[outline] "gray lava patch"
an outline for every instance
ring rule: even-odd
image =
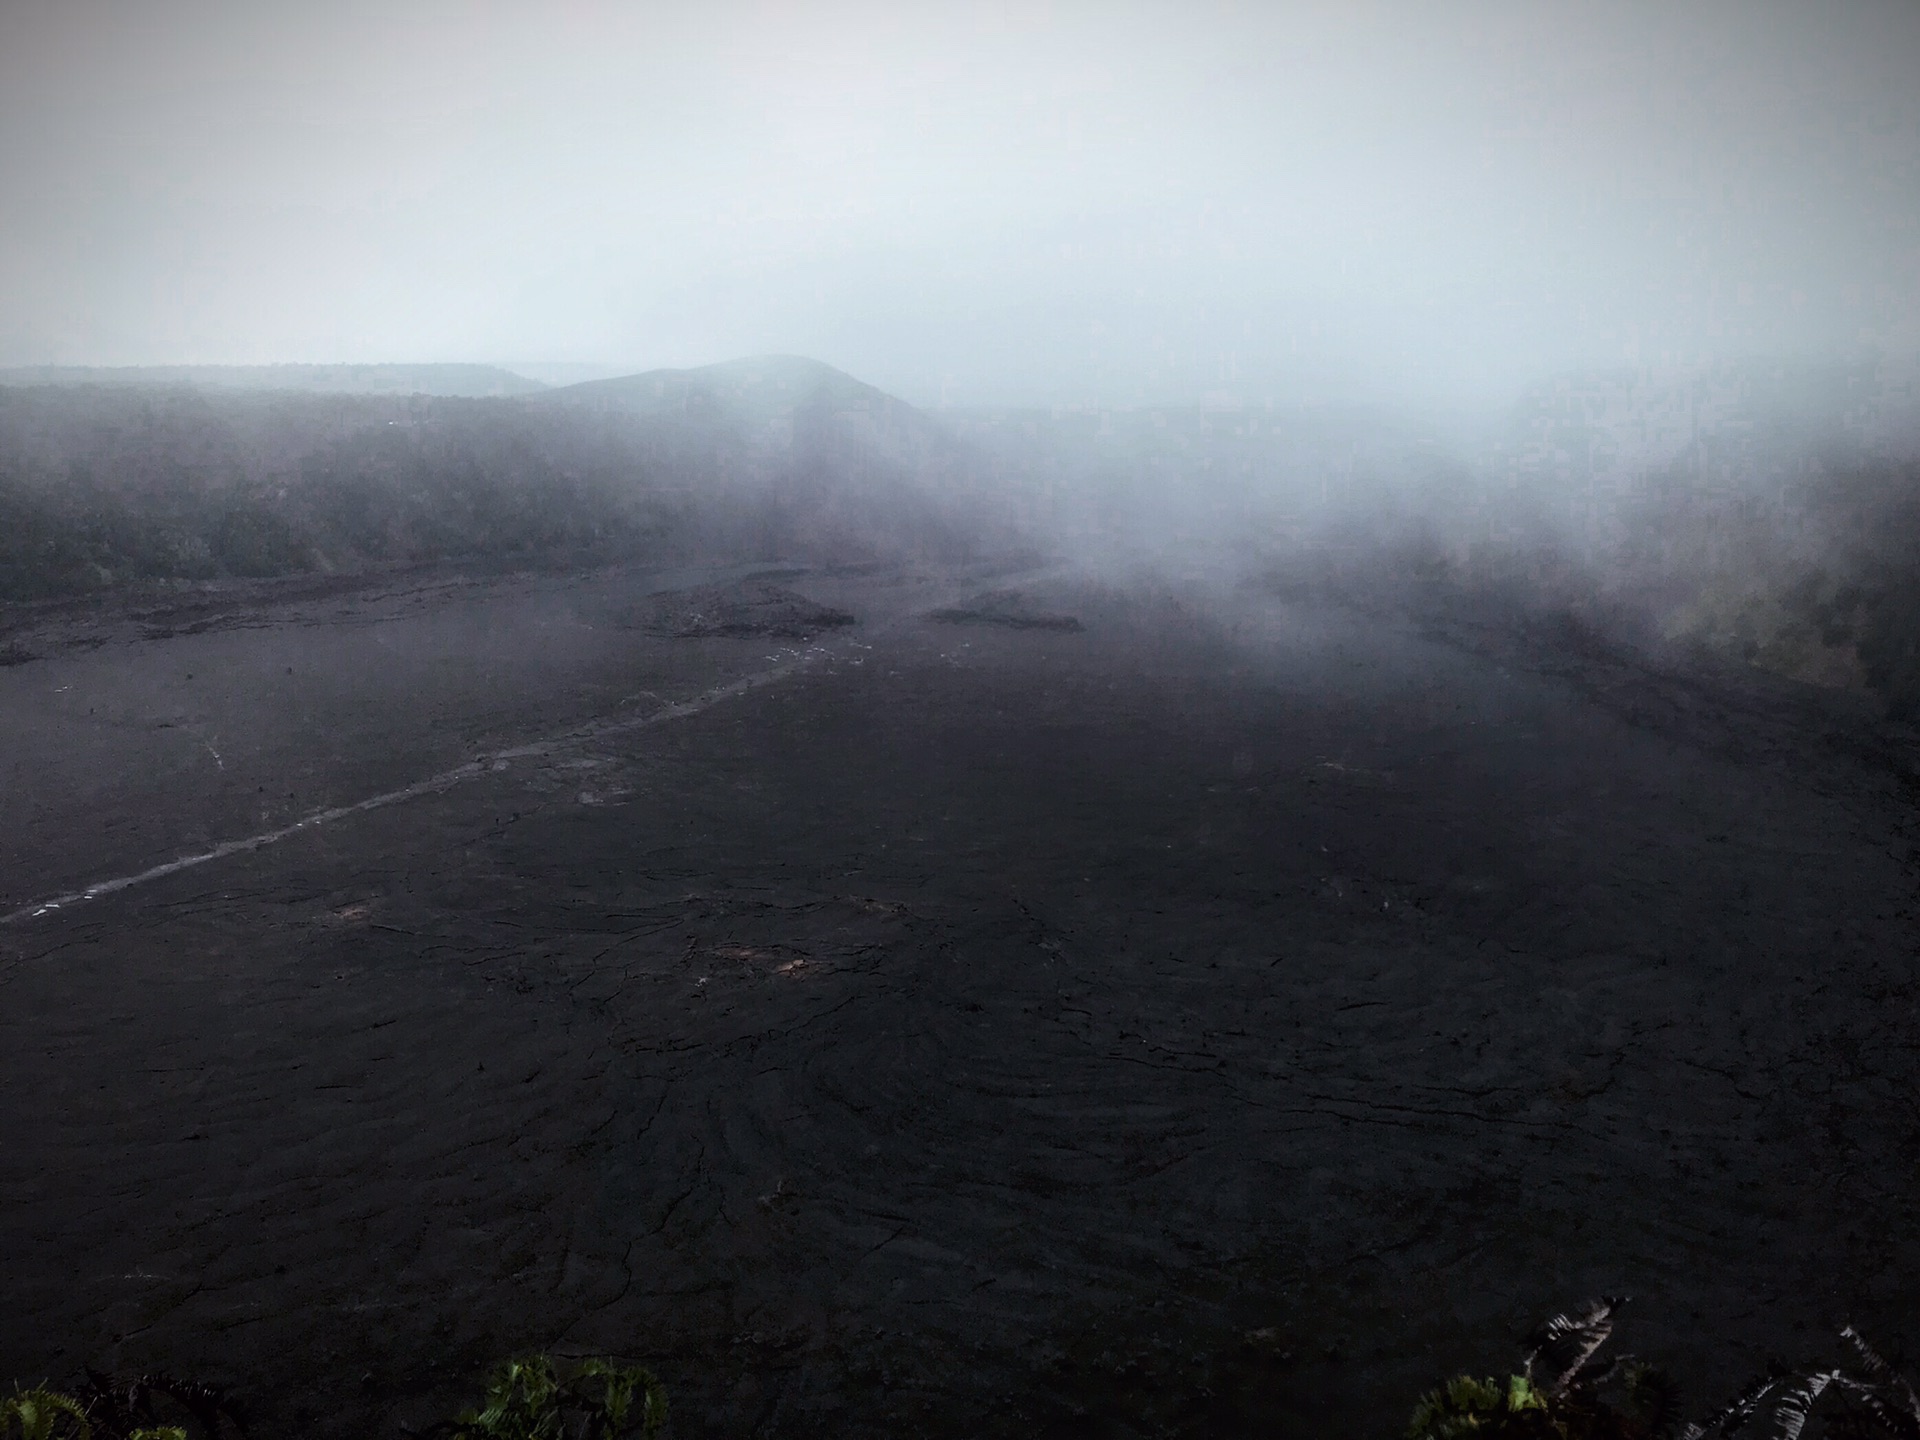
[[[928,612],[927,618],[938,623],[988,625],[1024,630],[1032,629],[1077,632],[1085,628],[1075,615],[1038,610],[1019,590],[998,590],[983,593],[957,606],[941,608]]]
[[[856,624],[856,617],[849,612],[822,605],[798,593],[764,581],[749,581],[731,585],[662,592],[648,597],[629,623],[652,633],[688,638],[728,636],[759,636],[805,640],[827,630]]]

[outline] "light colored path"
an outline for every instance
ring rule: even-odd
[[[608,737],[691,716],[722,702],[786,678],[841,650],[866,647],[852,639],[789,650],[779,663],[682,701],[667,704],[642,716],[597,721],[482,756],[419,781],[348,804],[319,810],[282,827],[223,842],[202,852],[182,856],[131,874],[96,881],[77,890],[35,901],[0,916],[0,926],[11,925],[55,913],[100,897],[159,880],[174,874],[238,854],[255,851],[356,815],[448,790],[506,767],[515,760],[543,757]]]

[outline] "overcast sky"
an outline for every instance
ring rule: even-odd
[[[485,4],[3,0],[0,30],[0,364],[381,360],[582,361],[649,369],[775,351],[813,355],[923,403],[1188,400],[1205,392],[1433,400],[1492,398],[1560,366],[1920,346],[1920,4],[1256,4]]]

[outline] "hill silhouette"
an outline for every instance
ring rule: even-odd
[[[1013,540],[1013,527],[993,518],[988,470],[970,449],[910,405],[817,362],[782,357],[603,381],[512,397],[397,396],[126,383],[0,387],[0,598],[21,599],[95,590],[133,580],[212,580],[470,559],[519,564],[564,564],[632,559],[861,561],[886,557],[960,557]]]
[[[963,531],[980,525],[1005,502],[998,470],[983,453],[910,404],[821,362],[801,357],[777,355],[747,358],[695,369],[663,370],[557,388],[531,399],[532,408],[639,421],[666,470],[749,498],[761,520],[801,550],[836,549],[857,532],[888,553],[953,551]]]

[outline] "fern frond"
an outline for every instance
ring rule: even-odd
[[[196,1434],[206,1440],[221,1440],[225,1436],[247,1436],[244,1415],[226,1392],[218,1387],[180,1380],[165,1373],[148,1373],[122,1385],[89,1367],[78,1397],[101,1440],[174,1440],[191,1440]],[[169,1423],[182,1410],[191,1425]],[[157,1400],[167,1402],[168,1415],[161,1415]]]
[[[93,1430],[85,1408],[75,1397],[43,1388],[16,1391],[0,1403],[0,1436],[25,1440],[89,1440]]]
[[[1880,1393],[1869,1406],[1887,1427],[1902,1437],[1920,1437],[1920,1396],[1906,1377],[1893,1369],[1852,1325],[1843,1328],[1841,1335],[1854,1349],[1866,1374],[1879,1390],[1893,1392],[1892,1399]]]
[[[1733,1436],[1747,1424],[1758,1411],[1767,1397],[1786,1381],[1792,1378],[1791,1373],[1777,1368],[1751,1382],[1733,1399],[1698,1425],[1689,1426],[1682,1440],[1692,1440],[1709,1435]]]
[[[1631,1361],[1622,1365],[1622,1380],[1626,1393],[1628,1410],[1650,1440],[1663,1440],[1671,1431],[1678,1412],[1679,1396],[1678,1385],[1667,1372],[1645,1362]]]
[[[1544,1387],[1550,1395],[1563,1393],[1575,1380],[1594,1354],[1612,1335],[1614,1312],[1625,1303],[1625,1297],[1599,1297],[1575,1315],[1560,1314],[1551,1318],[1529,1337],[1526,1364],[1528,1376],[1532,1375],[1536,1363],[1544,1363],[1548,1374]]]
[[[1862,1368],[1874,1382],[1879,1383],[1900,1379],[1896,1372],[1859,1332],[1850,1323],[1840,1331],[1842,1339],[1849,1343],[1859,1358]]]
[[[153,1397],[161,1397],[184,1409],[209,1440],[216,1440],[229,1429],[244,1440],[247,1434],[243,1413],[223,1388],[202,1383],[180,1380],[163,1372],[140,1376],[129,1389],[135,1412],[157,1433],[182,1429],[176,1426],[164,1426],[154,1423]]]
[[[1408,1440],[1452,1440],[1479,1430],[1503,1409],[1507,1392],[1492,1379],[1482,1380],[1469,1375],[1459,1375],[1422,1398],[1416,1407],[1407,1432]]]
[[[638,1366],[622,1367],[602,1358],[584,1361],[569,1388],[581,1392],[577,1402],[588,1411],[585,1440],[612,1440],[628,1431],[628,1413],[638,1399],[639,1411],[636,1418],[641,1436],[650,1440],[666,1422],[667,1406],[664,1388],[650,1370]],[[586,1397],[584,1381],[597,1380],[603,1385],[598,1399]]]
[[[1920,1440],[1920,1420],[1910,1413],[1896,1375],[1893,1382],[1875,1383],[1837,1373],[1836,1388],[1848,1402],[1859,1407],[1881,1431],[1897,1440]],[[1834,1432],[1838,1435],[1868,1434],[1856,1422],[1851,1429],[1840,1427]],[[1878,1432],[1874,1432],[1874,1440],[1880,1440]]]
[[[1815,1372],[1797,1378],[1799,1382],[1782,1391],[1774,1406],[1778,1440],[1798,1440],[1813,1407],[1819,1398],[1838,1377],[1838,1372]]]
[[[665,1423],[667,1412],[666,1394],[657,1377],[641,1366],[622,1366],[609,1359],[587,1359],[566,1375],[549,1356],[538,1355],[503,1363],[489,1378],[481,1406],[452,1421],[443,1421],[415,1434],[418,1440],[567,1440],[613,1440],[635,1435],[651,1440]]]

